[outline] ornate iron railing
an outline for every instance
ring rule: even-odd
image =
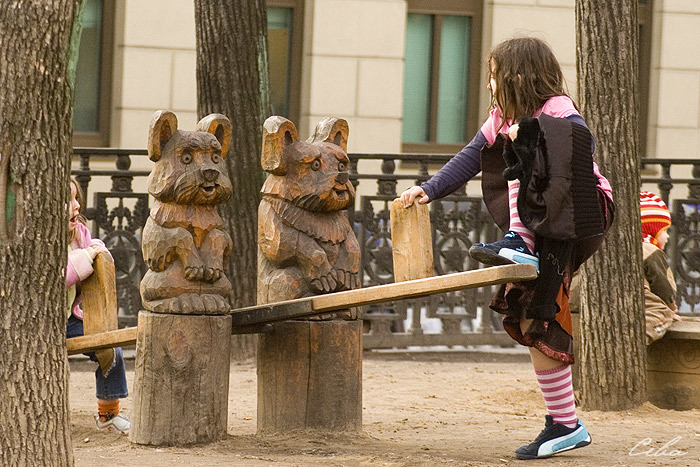
[[[149,209],[149,199],[145,189],[148,171],[131,169],[132,161],[146,156],[146,151],[102,148],[76,148],[72,173],[88,197],[84,211],[94,235],[103,239],[114,255],[116,265],[120,325],[134,325],[141,305],[138,286],[146,268],[141,257],[140,237]],[[487,308],[494,290],[483,288],[381,304],[364,309],[365,332],[364,343],[366,348],[454,345],[509,345],[513,343],[502,331],[500,317]],[[420,182],[429,178],[431,170],[442,165],[449,159],[448,155],[396,154],[351,154],[350,178],[360,194],[350,216],[361,247],[361,275],[365,287],[394,281],[388,207],[397,196],[397,186],[400,181]],[[700,202],[700,159],[644,159],[643,183],[654,188],[672,209],[673,224],[669,252],[678,287],[681,314],[700,314]],[[464,187],[451,196],[430,204],[435,272],[440,275],[480,267],[466,254],[472,243],[496,240],[500,234],[485,210],[480,196],[469,196]],[[380,173],[358,172],[358,165],[371,164],[380,165]],[[679,174],[691,172],[694,178],[682,178]],[[100,178],[104,180],[99,189],[93,189]],[[135,183],[145,188],[139,192],[134,190]],[[401,171],[396,170],[397,163],[401,165]]]

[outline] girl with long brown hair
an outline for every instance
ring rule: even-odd
[[[469,252],[474,259],[488,265],[527,263],[538,267],[539,277],[533,282],[502,285],[489,307],[504,315],[504,329],[518,342],[529,347],[535,374],[543,394],[547,411],[545,427],[533,442],[515,450],[519,459],[542,458],[590,444],[591,438],[586,428],[576,416],[570,366],[573,362],[573,341],[568,297],[571,274],[599,247],[612,219],[613,209],[611,188],[593,161],[594,142],[583,118],[567,92],[561,68],[551,48],[542,40],[530,37],[508,39],[494,47],[488,58],[491,105],[489,116],[473,139],[428,181],[404,191],[399,197],[406,208],[416,201],[422,204],[448,195],[481,172],[484,201],[497,224],[506,232],[503,240],[488,244],[474,244]]]

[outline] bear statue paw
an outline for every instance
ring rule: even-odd
[[[310,281],[310,287],[313,292],[320,293],[327,293],[335,291],[337,286],[337,274],[335,270],[331,270],[329,274],[321,276],[318,278]]]
[[[172,254],[168,253],[168,254],[161,255],[157,257],[149,258],[145,261],[149,269],[153,270],[155,272],[161,272],[165,270],[172,262]]]
[[[317,279],[311,280],[310,285],[313,292],[320,293],[326,293],[359,288],[360,284],[357,275],[345,270],[338,269],[330,270],[330,273]]]
[[[187,266],[189,267],[185,267],[184,273],[187,280],[194,281],[202,281],[205,277],[205,272],[206,268],[203,266],[193,267]]]
[[[204,273],[203,277],[204,281],[213,283],[217,281],[222,277],[224,272],[222,268],[204,268]]]
[[[158,313],[189,314],[225,314],[231,309],[228,302],[223,296],[212,294],[202,294],[186,293],[175,297],[153,301],[144,305],[152,311]]]

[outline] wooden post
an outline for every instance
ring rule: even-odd
[[[187,445],[213,442],[225,437],[227,427],[231,321],[228,297],[231,288],[223,267],[232,250],[232,241],[215,206],[225,201],[233,190],[224,162],[230,142],[231,124],[225,116],[214,113],[200,120],[195,131],[179,131],[176,116],[170,111],[157,111],[152,118],[148,143],[149,157],[155,163],[149,179],[148,191],[155,199],[142,234],[142,252],[149,269],[140,284],[142,302],[147,311],[141,311],[139,317],[130,442],[151,445]]]
[[[227,430],[228,394],[231,322],[230,316],[164,314],[140,311],[138,321],[137,354],[134,381],[132,420],[129,440],[136,444],[178,446],[206,443],[225,438]]]
[[[354,289],[359,286],[359,246],[349,222],[346,210],[354,201],[355,191],[348,174],[349,160],[346,153],[348,126],[345,120],[333,118],[322,119],[310,140],[300,141],[294,123],[281,117],[270,117],[264,124],[262,167],[270,174],[263,187],[258,219],[258,304],[315,296]],[[346,309],[334,319],[332,314],[319,321],[287,321],[271,325],[272,331],[261,335],[258,354],[258,432],[282,432],[294,429],[312,429],[338,431],[360,431],[362,426],[361,341],[361,323]]]
[[[82,304],[84,312],[83,319],[84,335],[86,336],[118,330],[118,314],[116,290],[115,268],[113,260],[109,254],[101,253],[95,258],[93,266],[94,271],[82,284]],[[108,369],[113,365],[115,353],[112,347],[94,351],[101,368]]]
[[[400,200],[396,198],[391,205],[390,211],[391,233],[393,261],[395,282],[401,282],[407,280],[419,279],[434,276],[433,254],[429,207],[425,204],[414,203],[408,208],[404,208]]]

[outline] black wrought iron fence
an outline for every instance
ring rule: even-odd
[[[86,194],[87,205],[84,211],[94,235],[104,240],[114,256],[116,265],[120,326],[134,325],[141,305],[138,286],[146,268],[141,255],[140,236],[149,211],[149,201],[145,180],[149,173],[145,150],[97,148],[76,148],[72,173]],[[502,331],[500,318],[486,307],[494,291],[482,288],[375,305],[364,310],[365,331],[364,344],[366,348],[424,346],[510,345],[512,341]],[[393,282],[393,273],[389,211],[391,202],[397,197],[399,184],[411,184],[425,180],[449,159],[449,155],[397,154],[351,154],[350,177],[359,194],[350,218],[361,246],[361,273],[364,287]],[[700,159],[645,159],[643,183],[657,192],[671,207],[673,222],[669,252],[678,285],[681,314],[700,314],[700,223]],[[466,254],[472,243],[496,240],[500,234],[485,210],[481,197],[468,195],[464,187],[451,196],[430,204],[435,274],[445,274],[480,267]],[[358,170],[358,166],[379,167],[378,172],[370,173],[371,169]]]

